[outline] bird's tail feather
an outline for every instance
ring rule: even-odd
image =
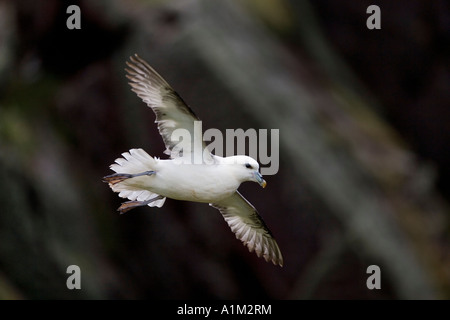
[[[132,149],[128,152],[122,153],[123,158],[116,159],[114,164],[109,167],[117,173],[124,174],[129,174],[131,175],[154,170],[157,161],[142,149]],[[120,197],[135,201],[144,201],[160,196],[144,188],[147,183],[148,185],[148,176],[137,176],[129,179],[124,179],[118,182],[114,181],[114,183],[109,182],[109,185],[114,192],[118,192]],[[149,203],[148,206],[155,207],[153,206],[160,207],[164,204],[166,198],[162,198],[160,199]]]
[[[150,171],[154,169],[156,162],[156,160],[148,154],[142,149],[132,149],[128,152],[122,153],[123,158],[119,158],[114,161],[116,162],[109,167],[117,173],[136,174],[145,171]]]

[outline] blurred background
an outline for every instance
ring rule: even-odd
[[[0,299],[173,299],[196,298],[227,299],[450,299],[450,226],[449,222],[450,170],[450,4],[445,0],[349,1],[266,0],[110,1],[0,1]],[[100,178],[111,173],[108,167],[124,151],[140,146],[153,156],[163,156],[164,147],[151,112],[129,88],[124,70],[126,59],[135,52],[149,62],[178,92],[203,121],[203,129],[280,129],[280,168],[278,174],[265,177],[269,185],[264,190],[252,183],[243,184],[239,191],[254,204],[274,234],[284,255],[284,268],[274,266],[250,253],[235,237],[217,210],[206,205],[167,200],[162,209],[142,207],[120,216],[116,210],[122,201]],[[74,3],[81,8],[81,30],[68,30],[66,8]],[[381,30],[368,30],[366,8],[374,4],[381,8]],[[78,265],[81,270],[81,290],[67,290],[67,266]],[[381,290],[369,290],[366,285],[369,265],[379,265],[381,272]]]

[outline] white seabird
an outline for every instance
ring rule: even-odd
[[[129,69],[125,69],[133,91],[154,111],[158,128],[171,159],[161,159],[153,158],[141,149],[133,149],[122,154],[123,158],[119,158],[109,167],[116,173],[103,178],[114,192],[118,192],[120,197],[130,199],[118,208],[121,214],[139,206],[161,207],[167,198],[179,200],[208,203],[221,212],[225,220],[238,239],[259,257],[283,267],[283,258],[277,243],[265,223],[252,204],[247,201],[237,190],[242,182],[253,181],[265,187],[266,183],[259,171],[259,163],[251,157],[241,155],[223,158],[210,153],[202,140],[201,148],[194,148],[195,144],[189,141],[180,148],[180,141],[171,141],[172,133],[177,129],[187,129],[193,139],[198,133],[194,133],[194,122],[200,120],[185,102],[157,72],[135,53],[126,63]],[[204,164],[192,164],[191,159],[195,154],[203,158]]]

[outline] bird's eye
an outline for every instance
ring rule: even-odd
[[[254,168],[248,163],[245,163],[245,167],[249,169],[250,169]]]

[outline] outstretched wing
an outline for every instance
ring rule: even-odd
[[[263,257],[267,261],[272,261],[273,264],[283,266],[283,258],[277,243],[261,217],[253,206],[237,191],[237,192],[225,200],[210,205],[219,210],[228,224],[232,231],[236,234],[236,238],[242,241],[248,248],[250,252],[255,251],[258,257]]]
[[[206,147],[203,141],[202,136],[201,127],[194,125],[194,121],[201,121],[172,87],[145,61],[135,54],[126,63],[129,68],[125,69],[133,91],[155,112],[158,128],[166,147],[165,153],[170,155],[172,158],[183,157],[189,158],[195,153],[197,153],[196,158],[205,154],[206,158],[210,156],[209,151],[203,152]],[[178,130],[175,135],[173,140],[172,135],[176,129],[185,129],[185,131]],[[186,137],[184,133],[190,134],[190,139],[180,137]]]

